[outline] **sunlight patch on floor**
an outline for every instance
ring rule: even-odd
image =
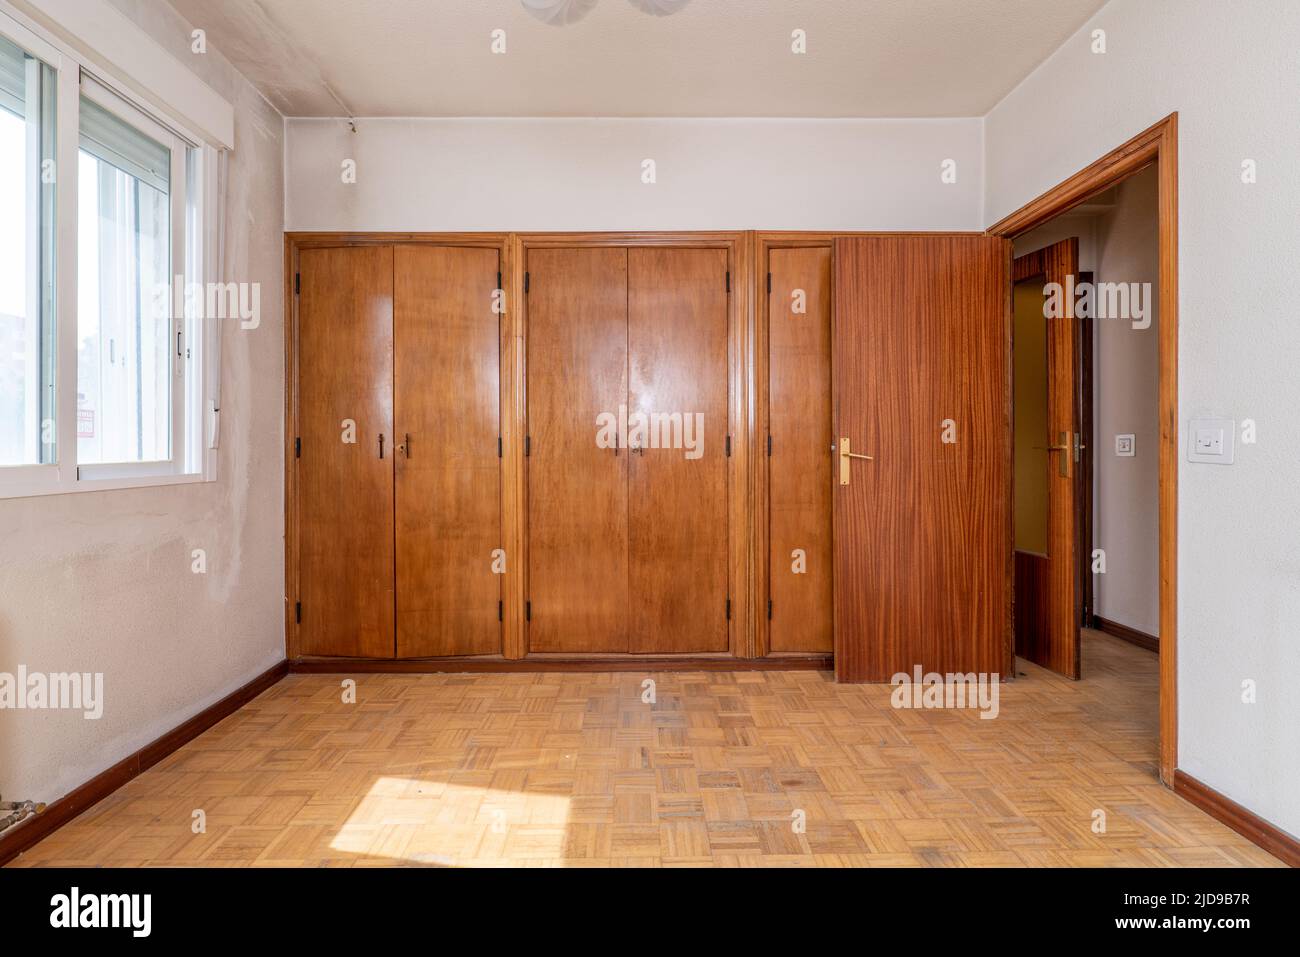
[[[564,856],[570,799],[562,795],[460,785],[443,781],[385,776],[378,778],[330,842],[331,849],[365,856],[451,866],[468,859],[495,858],[508,860],[552,859]]]

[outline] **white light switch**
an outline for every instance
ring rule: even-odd
[[[1115,437],[1115,455],[1122,457],[1131,457],[1135,456],[1135,434],[1117,434]]]
[[[1225,465],[1233,464],[1234,458],[1235,420],[1216,418],[1199,418],[1190,420],[1189,426],[1188,449],[1189,461]]]

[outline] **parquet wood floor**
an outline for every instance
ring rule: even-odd
[[[341,675],[291,676],[21,856],[12,866],[68,865],[331,866],[1080,866],[1281,865],[1278,861],[1160,785],[1156,778],[1157,657],[1108,636],[1086,633],[1083,682],[1069,682],[1022,661],[1019,680],[1002,686],[999,718],[981,721],[976,710],[894,710],[888,686],[836,685],[829,674],[805,671],[656,674],[656,703],[643,703],[640,674],[356,675],[356,704],[342,704]],[[1105,812],[1105,833],[1093,831],[1096,811]],[[196,811],[204,814],[205,830],[193,833]]]

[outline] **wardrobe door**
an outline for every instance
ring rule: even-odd
[[[394,656],[392,391],[393,249],[387,246],[303,249],[299,254],[298,353],[298,411],[300,454],[296,459],[298,496],[299,651],[302,655],[380,657]]]
[[[629,499],[630,574],[630,651],[637,653],[722,653],[729,649],[728,564],[728,261],[724,249],[634,248],[628,251],[627,331],[629,379],[628,400],[630,460]],[[638,436],[637,421],[648,422],[648,429]]]
[[[831,484],[833,472],[831,394],[831,248],[827,247],[773,248],[769,253],[770,291],[768,295],[769,435],[768,456],[769,522],[769,652],[827,653],[832,650]]]
[[[528,251],[527,346],[528,649],[532,653],[627,652],[628,586],[627,450],[598,445],[598,417],[618,414],[627,397],[627,250],[620,248],[559,248]]]
[[[501,650],[499,611],[502,576],[494,572],[494,550],[501,547],[499,428],[500,420],[500,326],[492,304],[500,263],[496,249],[399,245],[394,251],[394,376],[397,657],[413,657],[499,654]]]

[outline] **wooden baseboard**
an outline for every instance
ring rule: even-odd
[[[288,674],[288,662],[281,661],[251,681],[61,798],[50,803],[44,812],[29,818],[0,834],[0,867],[5,864],[116,790],[237,710]]]
[[[377,659],[330,657],[305,657],[288,661],[288,671],[293,674],[434,673],[591,672],[651,672],[806,670],[831,670],[834,662],[831,655],[793,655],[753,659],[744,659],[727,656],[629,656],[620,657],[560,657],[534,656],[521,659],[473,658]]]
[[[1291,867],[1300,867],[1300,839],[1277,827],[1181,770],[1174,770],[1174,792]]]
[[[1159,654],[1159,638],[1122,624],[1094,615],[1092,619],[1092,629],[1128,642],[1153,653]]]

